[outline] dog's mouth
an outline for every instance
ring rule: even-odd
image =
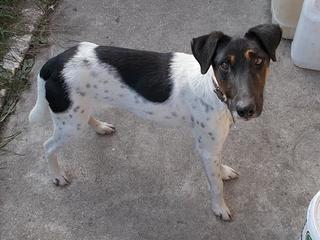
[[[243,117],[238,114],[236,110],[232,111],[232,113],[233,117],[237,120],[249,121],[253,119],[259,117],[255,114],[249,117]]]

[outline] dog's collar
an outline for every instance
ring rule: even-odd
[[[222,91],[219,86],[218,82],[214,74],[212,76],[213,83],[215,90],[214,88],[214,93],[216,94],[220,101],[228,105],[227,102],[228,101],[227,97]]]
[[[212,76],[213,84],[215,89],[213,90],[214,92],[217,96],[219,100],[225,104],[226,104],[227,107],[229,111],[232,118],[233,123],[235,123],[235,120],[229,105],[227,96],[223,92],[220,88],[217,80],[214,74],[214,72]]]

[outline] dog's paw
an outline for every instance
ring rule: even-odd
[[[53,176],[52,180],[54,184],[54,185],[59,186],[65,186],[69,184],[70,182],[65,173],[62,173],[62,174],[54,176]]]
[[[226,204],[225,205],[224,201],[222,205],[213,204],[212,207],[212,209],[215,215],[221,220],[227,221],[231,221],[232,220],[232,216],[230,211]]]
[[[101,135],[109,135],[115,132],[116,129],[115,128],[113,125],[105,122],[100,122],[99,120],[99,123],[95,125],[95,128],[94,126],[96,133],[97,133]]]
[[[239,173],[237,172],[232,168],[226,165],[223,165],[222,163],[221,168],[221,175],[223,180],[229,180],[237,178],[239,175]]]

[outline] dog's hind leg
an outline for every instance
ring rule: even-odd
[[[52,178],[53,183],[58,186],[62,186],[67,185],[69,181],[64,171],[60,168],[57,155],[59,151],[60,151],[69,144],[70,144],[75,137],[81,135],[86,128],[89,116],[89,112],[85,109],[80,109],[80,107],[76,107],[66,112],[62,113],[51,113],[54,126],[54,131],[52,136],[44,143],[45,157],[48,163],[49,171]]]
[[[223,180],[229,180],[237,178],[239,175],[239,173],[232,168],[226,165],[222,164],[221,165],[221,176]]]
[[[58,161],[57,155],[59,151],[66,144],[70,141],[71,136],[66,133],[67,132],[62,132],[62,129],[58,130],[55,126],[54,132],[52,137],[51,137],[44,143],[45,157],[48,163],[49,170],[53,183],[57,186],[62,186],[66,185],[70,182],[69,181],[65,173],[60,167]]]
[[[106,122],[103,122],[98,120],[92,116],[90,116],[88,123],[96,132],[97,133],[101,135],[107,135],[111,134],[115,132],[115,127],[113,125]]]

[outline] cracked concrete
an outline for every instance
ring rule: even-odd
[[[277,54],[278,62],[272,64],[270,77],[267,82],[264,111],[261,117],[249,122],[238,122],[237,127],[232,129],[224,149],[223,160],[240,172],[240,179],[225,183],[225,198],[235,216],[232,223],[217,221],[210,209],[210,202],[205,176],[198,158],[192,151],[192,141],[189,129],[166,129],[138,118],[126,112],[115,110],[105,113],[101,112],[96,116],[115,124],[118,131],[113,137],[99,137],[89,128],[85,137],[61,153],[61,163],[72,177],[72,184],[65,188],[56,188],[50,181],[47,167],[43,157],[42,144],[51,134],[51,124],[31,129],[27,121],[27,116],[35,101],[35,76],[44,62],[50,57],[80,41],[89,41],[101,44],[159,51],[175,51],[190,52],[190,38],[218,29],[230,34],[241,34],[254,25],[271,21],[270,6],[266,0],[220,1],[154,1],[140,0],[128,1],[70,0],[62,2],[56,11],[51,26],[52,47],[44,50],[38,56],[31,79],[33,87],[24,93],[15,113],[10,119],[5,135],[23,129],[22,134],[9,145],[8,149],[21,155],[7,154],[1,156],[1,161],[5,161],[5,169],[0,169],[0,238],[4,240],[46,239],[110,239],[114,240],[153,239],[226,239],[230,240],[237,239],[298,239],[304,223],[308,204],[312,197],[319,189],[320,181],[319,151],[320,131],[320,73],[294,67],[290,58],[290,41],[282,41]]]
[[[25,33],[21,36],[14,36],[9,40],[10,44],[8,53],[6,53],[2,60],[1,67],[9,71],[13,74],[19,69],[27,51],[29,49],[32,37],[32,34],[36,25],[43,13],[38,6],[32,6],[29,8],[25,9],[21,12],[22,18],[21,22],[24,22],[24,29]]]

